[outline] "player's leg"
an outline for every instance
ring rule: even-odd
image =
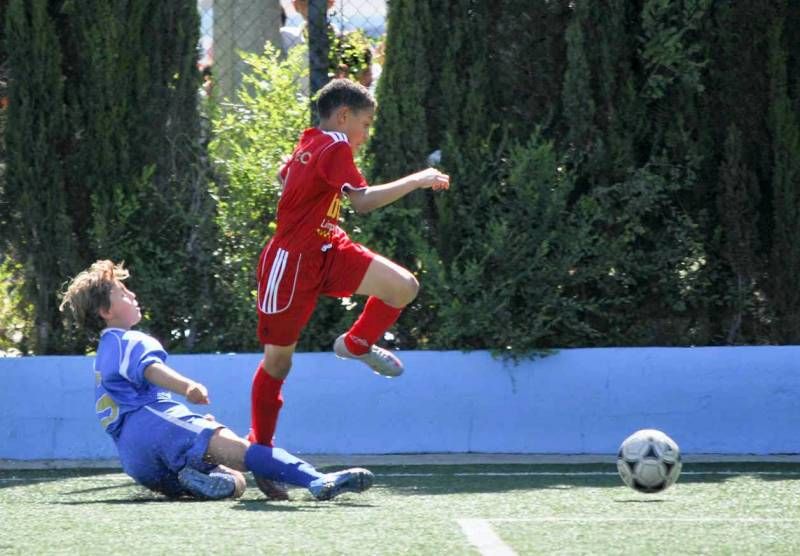
[[[251,431],[248,438],[251,442],[272,446],[279,413],[283,405],[282,386],[291,368],[292,360],[296,343],[286,346],[281,346],[269,344],[264,346],[264,356],[254,374],[251,391]]]
[[[233,498],[238,498],[242,496],[246,490],[247,486],[245,477],[241,472],[223,465],[217,465],[207,473],[211,476],[217,476],[218,474],[230,476],[234,483],[234,490],[231,496]],[[214,415],[208,413],[203,415],[203,418],[212,422],[216,421]]]
[[[288,252],[270,243],[262,252],[259,264],[258,294],[257,299],[258,321],[257,332],[260,344],[264,346],[264,356],[254,374],[251,392],[251,432],[248,437],[250,441],[265,445],[272,445],[279,412],[283,404],[281,388],[291,368],[292,358],[296,343],[316,304],[319,280],[320,255],[304,257],[300,254]]]
[[[419,290],[419,284],[415,276],[408,270],[381,255],[375,253],[355,293],[375,297],[391,307],[397,309],[402,309],[414,300]]]
[[[271,481],[283,482],[308,488],[312,495],[319,500],[328,500],[344,492],[362,492],[372,486],[373,474],[367,470],[359,468],[348,469],[337,473],[323,474],[318,471],[310,464],[294,456],[281,448],[252,444],[236,435],[228,429],[223,428],[214,433],[209,444],[208,455],[212,461],[226,465],[234,469],[251,471],[256,477],[262,477]]]
[[[413,274],[399,265],[379,255],[374,255],[355,293],[369,296],[364,309],[349,331],[338,338],[334,345],[334,352],[341,357],[360,359],[369,365],[374,371],[385,376],[397,376],[403,372],[403,365],[396,356],[389,351],[374,345],[399,317],[404,307],[416,297],[420,285]]]
[[[264,355],[255,372],[251,390],[251,429],[248,439],[255,443],[272,446],[279,413],[283,405],[282,385],[289,372],[296,342],[315,307],[319,276],[313,271],[320,263],[319,257],[305,257],[268,245],[262,253],[259,265],[258,298],[258,335],[260,343],[264,346]],[[288,492],[286,487],[258,475],[255,482],[269,499],[288,500]]]
[[[274,446],[274,436],[279,414],[283,405],[282,388],[283,383],[291,368],[291,361],[296,343],[288,346],[280,346],[268,344],[264,346],[264,356],[254,374],[251,391],[251,429],[247,439],[251,442],[268,446]],[[269,500],[289,500],[289,495],[286,486],[260,475],[256,475],[256,484]]]
[[[234,475],[215,470],[214,466],[203,460],[210,438],[222,425],[192,412],[184,405],[174,402],[158,402],[144,407],[128,414],[117,442],[120,458],[127,473],[142,485],[171,497],[187,494],[203,499],[219,499],[236,495],[237,481]]]
[[[208,456],[213,462],[224,465],[240,471],[250,471],[255,475],[263,477],[270,480],[283,482],[294,485],[307,487],[313,480],[321,476],[310,464],[291,455],[283,449],[252,443],[234,433],[229,429],[221,429],[212,436],[208,450]]]

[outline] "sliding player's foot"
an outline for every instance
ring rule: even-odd
[[[178,480],[181,485],[196,498],[203,499],[216,500],[231,497],[234,493],[236,486],[234,477],[226,473],[214,472],[207,474],[187,466],[182,469],[178,474]]]
[[[402,362],[390,351],[373,344],[365,354],[361,355],[357,355],[350,352],[347,347],[345,341],[346,334],[342,334],[335,340],[333,348],[336,355],[341,358],[360,360],[366,364],[375,372],[383,376],[390,377],[396,377],[402,374],[404,370]]]
[[[352,468],[343,471],[327,474],[313,481],[308,488],[314,497],[318,500],[330,500],[342,493],[347,492],[354,492],[359,493],[368,489],[372,486],[374,479],[373,474],[368,470],[361,468]]]

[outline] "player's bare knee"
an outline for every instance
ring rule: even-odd
[[[419,289],[419,283],[414,274],[408,273],[403,282],[402,293],[402,299],[400,305],[405,306],[412,302],[417,296]]]
[[[263,363],[264,370],[272,377],[282,380],[288,375],[292,365],[292,357],[290,354],[276,353],[272,353],[265,356]]]
[[[223,465],[239,471],[247,471],[244,460],[246,452],[249,446],[248,442],[234,433],[225,426],[216,430],[210,439],[207,454],[210,461],[219,465]]]
[[[292,357],[282,357],[276,360],[275,367],[276,372],[281,374],[284,376],[288,375],[289,371],[291,370],[292,364]]]

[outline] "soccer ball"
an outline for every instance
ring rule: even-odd
[[[660,431],[652,429],[643,429],[634,433],[624,440],[619,449],[617,460],[618,471],[624,483],[635,490],[645,493],[656,493],[664,490],[676,482],[679,476],[682,467],[679,447],[670,437]]]

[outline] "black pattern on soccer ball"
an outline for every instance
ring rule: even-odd
[[[646,429],[637,432],[625,439],[618,450],[617,461],[617,466],[620,476],[625,484],[635,490],[645,493],[652,493],[661,492],[676,482],[681,470],[680,450],[675,442],[661,431]]]

